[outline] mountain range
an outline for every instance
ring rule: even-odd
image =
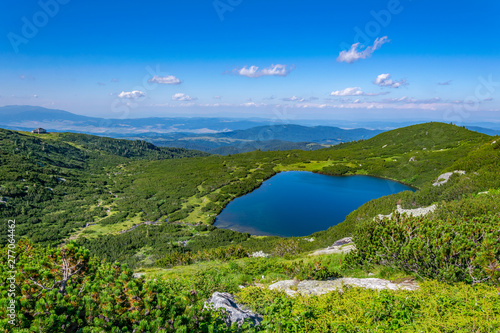
[[[346,142],[368,139],[387,130],[387,125],[381,129],[369,129],[363,128],[345,129],[332,126],[309,126],[318,122],[301,120],[301,124],[285,124],[259,118],[249,119],[211,118],[158,117],[129,119],[105,119],[74,114],[66,111],[33,106],[23,106],[13,105],[0,107],[0,126],[8,129],[28,131],[41,126],[51,132],[71,132],[100,135],[116,138],[147,141],[159,146],[192,149],[222,155],[241,153],[259,150],[265,151],[298,149],[303,150],[315,150]],[[500,134],[500,130],[474,126],[466,126],[471,130],[490,135]]]

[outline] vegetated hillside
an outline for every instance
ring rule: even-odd
[[[264,151],[287,150],[292,150],[296,149],[305,150],[316,150],[331,146],[329,145],[307,142],[294,142],[278,140],[256,141],[222,138],[206,137],[208,136],[194,137],[188,136],[181,139],[173,140],[168,140],[160,138],[148,138],[140,137],[145,140],[154,143],[155,145],[167,147],[176,147],[203,151],[212,154],[227,155],[244,153],[259,150]]]
[[[4,201],[3,217],[16,216],[20,219],[19,234],[28,236],[38,242],[55,244],[69,237],[86,237],[97,245],[106,236],[119,239],[119,233],[145,222],[158,224],[177,221],[191,223],[213,223],[216,216],[229,201],[251,191],[277,172],[289,170],[305,170],[330,174],[371,174],[401,181],[420,187],[428,184],[442,172],[489,140],[488,136],[447,124],[433,123],[413,126],[382,134],[369,140],[339,145],[333,148],[313,151],[255,152],[230,156],[209,156],[184,159],[158,159],[162,158],[201,155],[189,151],[158,148],[143,142],[131,142],[76,134],[50,134],[45,137],[3,131],[5,138],[2,142],[5,163],[2,167],[6,170],[2,190]],[[138,243],[120,248],[133,255],[142,251],[145,257],[158,258],[168,252],[146,246],[144,240],[139,240],[140,227],[127,232]],[[357,218],[348,217],[346,222],[331,230],[318,233],[321,240],[313,246],[320,246],[329,242],[331,238],[352,233]],[[389,213],[393,208],[396,200],[391,197],[380,208],[380,213]],[[431,193],[427,198],[437,198],[438,194]],[[155,229],[160,226],[150,224],[146,227]],[[191,232],[184,241],[196,234]],[[364,205],[358,212],[365,211]],[[417,203],[421,199],[411,199]]]
[[[308,151],[321,149],[327,147],[327,145],[320,144],[311,142],[291,142],[279,140],[269,140],[267,141],[255,141],[233,145],[225,147],[220,147],[215,149],[209,150],[210,153],[215,154],[226,155],[243,153],[250,152],[257,150],[266,151],[274,151],[297,150],[301,150]]]
[[[77,242],[88,250],[71,243],[61,248],[42,248],[25,241],[18,243],[18,281],[22,281],[16,308],[20,310],[17,327],[31,331],[74,332],[81,330],[162,331],[240,332],[273,331],[322,332],[393,331],[404,332],[435,331],[450,332],[469,331],[494,332],[500,329],[500,300],[496,287],[500,282],[500,238],[498,205],[500,201],[500,140],[445,124],[424,124],[393,132],[395,139],[388,136],[316,151],[256,152],[231,156],[214,156],[154,161],[127,161],[108,171],[108,188],[114,195],[102,201],[93,211],[94,225],[81,230]],[[284,170],[305,170],[334,174],[366,174],[383,175],[419,186],[415,193],[407,191],[371,201],[350,214],[343,223],[307,238],[256,237],[211,226],[167,223],[164,218],[186,222],[210,222],[223,205],[236,196],[247,193],[276,172]],[[421,289],[414,291],[394,290],[376,291],[358,288],[350,288],[315,297],[289,297],[284,293],[266,287],[277,280],[321,280],[337,277],[373,277],[394,280],[418,280]],[[239,300],[264,317],[260,326],[245,325],[229,327],[222,321],[223,315],[205,308],[204,303],[214,291],[235,293]],[[358,250],[346,256],[339,254],[309,258],[306,251],[331,245],[336,239],[353,234]],[[411,217],[394,215],[395,219],[376,219],[377,215],[392,213],[397,203],[406,208],[414,208],[433,203],[437,204],[436,211],[424,217]],[[432,184],[442,172],[462,169],[466,174],[456,174],[439,187]],[[134,278],[128,265],[113,263],[117,259],[149,273],[146,279]],[[152,222],[124,232],[123,219]],[[8,256],[0,256],[0,280],[7,280]],[[259,250],[272,254],[272,258],[248,258],[249,254]],[[74,266],[75,276],[64,284],[67,268]],[[6,306],[0,312],[2,327],[7,325]],[[419,134],[436,136],[435,140],[421,139]],[[1,302],[8,302],[3,292]],[[56,286],[57,290],[51,290],[45,286]]]
[[[183,157],[208,156],[208,154],[197,151],[182,149],[184,148],[174,148],[158,147],[148,142],[139,140],[132,141],[121,139],[115,139],[90,135],[70,133],[63,133],[56,135],[60,140],[64,142],[75,144],[84,150],[98,152],[134,159],[159,160]]]
[[[177,241],[189,241],[186,246],[174,242],[171,248],[162,250],[158,245],[163,234],[161,225],[165,220],[192,223],[213,223],[217,214],[233,199],[251,191],[277,172],[289,170],[305,170],[330,174],[370,174],[402,181],[422,188],[414,194],[406,192],[386,197],[367,203],[349,215],[344,223],[313,235],[317,241],[304,246],[308,249],[329,245],[333,240],[352,234],[357,224],[380,214],[389,214],[395,207],[397,200],[404,200],[405,208],[411,208],[444,198],[456,197],[473,190],[484,190],[495,184],[497,178],[492,175],[490,183],[477,180],[474,187],[465,186],[463,191],[443,186],[436,189],[431,184],[440,174],[490,142],[490,137],[445,124],[433,124],[409,129],[410,133],[440,131],[442,137],[447,137],[450,141],[445,143],[446,139],[436,143],[437,147],[423,150],[421,145],[407,140],[399,150],[388,150],[378,143],[371,150],[365,148],[373,139],[310,152],[299,151],[273,152],[255,152],[230,156],[211,156],[203,158],[130,163],[121,167],[118,174],[110,174],[113,191],[116,197],[103,203],[109,211],[100,218],[95,218],[94,224],[84,229],[78,236],[86,239],[84,245],[103,255],[107,245],[113,244],[115,251],[111,258],[128,258],[127,262],[133,265],[154,265],[154,261],[171,252],[182,253],[193,250],[190,246],[202,233],[187,227],[184,234],[179,234]],[[280,238],[246,238],[242,245],[248,249],[270,250]],[[131,224],[149,221],[157,223],[142,226],[127,232],[126,236],[116,233],[129,228]],[[452,148],[442,150],[444,144]],[[460,141],[453,141],[458,134]],[[149,239],[143,236],[149,232]],[[450,135],[442,133],[450,130]]]
[[[435,142],[434,150],[424,149],[433,142],[421,142],[417,134],[416,148],[404,154],[402,162],[394,162],[394,156],[389,159],[377,158],[371,159],[371,173],[386,177],[393,177],[397,180],[405,179],[407,183],[417,185],[420,189],[414,193],[404,192],[370,201],[347,216],[345,222],[328,230],[332,238],[354,232],[355,226],[365,221],[370,221],[379,214],[388,214],[393,211],[397,202],[401,203],[403,207],[410,209],[428,206],[434,203],[443,201],[458,200],[467,195],[500,187],[500,174],[494,170],[500,166],[500,153],[498,146],[499,141],[485,135],[473,132],[457,127],[450,127],[444,124],[433,124],[440,134]],[[453,175],[448,182],[440,186],[432,186],[438,175],[450,171],[461,170],[466,172],[465,176]],[[430,133],[428,124],[408,127],[412,134]],[[402,150],[408,150],[412,143],[402,140],[399,144]],[[369,141],[361,143],[363,151],[366,146],[377,147],[374,143]],[[401,133],[396,130],[381,135],[387,135]],[[386,141],[378,141],[378,145]],[[371,140],[379,140],[378,137]]]
[[[319,258],[310,258],[292,255],[263,258],[222,259],[203,265],[194,265],[188,269],[176,268],[166,272],[161,277],[136,278],[126,264],[111,263],[92,257],[88,251],[72,244],[59,248],[42,248],[22,240],[17,246],[19,253],[17,261],[19,288],[16,292],[16,320],[10,325],[7,306],[0,308],[0,326],[8,332],[78,332],[82,331],[109,332],[250,332],[410,332],[427,331],[458,332],[463,331],[496,332],[500,325],[499,312],[500,300],[496,288],[488,285],[445,284],[434,281],[419,282],[421,288],[415,291],[401,290],[377,290],[344,287],[343,292],[333,292],[313,297],[289,297],[283,292],[266,289],[272,281],[286,279],[311,279],[320,280],[328,277],[349,276],[367,277],[367,272],[352,270],[341,264],[342,256],[335,255]],[[230,327],[224,321],[225,315],[220,311],[211,310],[203,304],[215,291],[234,293],[239,301],[263,316],[262,323],[254,328],[250,322]],[[387,267],[371,268],[375,276],[402,280],[410,278],[406,273]],[[0,257],[0,278],[3,282],[10,276],[7,255]],[[66,281],[67,267],[73,267],[72,278]],[[1,293],[1,302],[8,302],[7,293]],[[1,250],[7,254],[7,246]],[[57,289],[46,290],[52,286]]]
[[[407,152],[414,150],[433,150],[455,148],[466,143],[479,142],[489,137],[488,135],[470,131],[463,127],[442,123],[431,122],[423,124],[415,125],[384,132],[369,140],[364,141],[360,145],[356,145],[356,149],[366,150],[370,150],[370,154],[374,155],[378,153],[387,154],[393,151],[398,153]],[[336,146],[341,149],[346,146]]]
[[[101,214],[100,210],[94,211],[101,200],[106,200],[113,196],[108,189],[109,173],[120,164],[135,160],[150,160],[202,156],[208,154],[180,149],[158,148],[148,143],[95,137],[86,135],[64,134],[50,134],[38,135],[0,129],[0,192],[1,218],[6,219],[16,218],[19,222],[16,231],[19,236],[28,236],[39,242],[54,244],[59,242],[77,228],[93,221],[93,216]],[[7,240],[3,238],[0,242],[4,244]],[[4,223],[1,230],[6,232]]]
[[[455,125],[435,124],[436,129],[442,132],[450,129],[450,141],[445,144],[451,148],[443,150],[439,146],[445,143],[445,139],[436,143],[438,149],[433,150],[414,144],[415,150],[406,152],[413,142],[407,140],[399,155],[393,155],[395,151],[387,151],[379,145],[378,156],[373,156],[370,150],[364,149],[370,140],[349,144],[347,148],[324,149],[311,152],[296,151],[278,152],[255,152],[227,157],[214,156],[193,160],[161,161],[146,164],[128,165],[125,170],[134,177],[121,177],[116,183],[123,189],[115,203],[118,209],[140,215],[143,221],[162,221],[167,217],[172,221],[212,223],[217,215],[229,201],[256,188],[262,181],[283,170],[306,170],[331,174],[370,174],[387,177],[416,185],[422,189],[414,193],[408,191],[369,202],[348,216],[345,222],[314,235],[316,242],[302,245],[307,249],[330,245],[335,240],[352,234],[358,224],[381,214],[389,214],[395,207],[398,201],[402,200],[405,208],[415,208],[445,199],[454,200],[465,194],[494,188],[499,181],[496,175],[477,176],[473,173],[476,166],[464,167],[469,176],[460,182],[468,180],[474,185],[464,183],[457,187],[454,176],[448,185],[435,187],[431,184],[440,174],[454,167],[461,160],[467,160],[469,155],[487,148],[492,138],[459,128],[461,142],[451,140],[457,129]],[[152,265],[154,261],[166,253],[191,251],[190,244],[194,244],[200,233],[189,228],[177,241],[188,241],[187,246],[176,245],[165,253],[150,246],[156,241],[161,229],[157,226],[144,226],[128,232],[126,238],[121,235],[110,235],[105,238],[99,237],[102,229],[97,225],[86,228],[80,236],[87,238],[85,246],[98,250],[106,244],[116,244],[117,254],[120,258],[134,258],[128,263],[136,265],[143,260],[141,264]],[[280,238],[247,238],[240,243],[248,250],[271,250]],[[411,132],[423,131],[424,134],[433,129],[434,125],[411,128]],[[134,256],[140,247],[141,259]],[[150,240],[144,237],[149,227]],[[494,163],[491,159],[484,162],[488,164]],[[176,206],[167,204],[176,201]],[[119,246],[126,243],[126,247]]]

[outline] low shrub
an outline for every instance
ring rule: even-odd
[[[435,220],[425,217],[411,217],[394,212],[392,219],[376,219],[360,226],[355,233],[354,238],[358,250],[347,255],[346,262],[350,266],[377,264],[394,265],[407,271],[414,272],[422,277],[435,279],[447,282],[454,282],[463,281],[474,284],[480,282],[499,284],[500,272],[500,215],[486,215],[477,217],[451,218],[444,220]]]
[[[160,267],[168,267],[187,265],[199,262],[217,260],[227,261],[231,259],[236,259],[250,256],[248,252],[240,246],[230,246],[223,248],[217,248],[195,252],[173,252],[165,256],[164,258],[157,260],[156,265]]]
[[[500,328],[500,300],[497,289],[483,284],[472,286],[461,283],[450,285],[433,281],[420,283],[420,289],[415,291],[399,290],[385,290],[381,291],[359,288],[344,288],[343,292],[332,292],[320,296],[302,297],[288,297],[284,292],[272,291],[257,287],[244,288],[239,294],[239,301],[249,305],[252,309],[264,315],[264,320],[261,324],[261,330],[268,332],[450,332],[497,332]]]

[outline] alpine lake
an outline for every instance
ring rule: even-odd
[[[280,173],[263,182],[261,186],[255,190],[230,202],[218,216],[215,223],[215,227],[250,233],[254,235],[260,235],[290,237],[302,237],[328,228],[344,221],[346,216],[368,201],[388,195],[408,190],[415,191],[412,187],[390,180],[368,176],[332,176],[302,171],[290,171]]]

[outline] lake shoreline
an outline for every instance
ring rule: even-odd
[[[416,190],[417,190],[421,189],[413,185],[391,178],[375,175],[368,174],[364,175],[355,174],[349,175],[335,175],[324,173],[320,171],[303,171],[306,172],[311,172],[324,175],[326,176],[343,177],[362,176],[367,176],[381,179],[393,181],[398,183],[412,188]],[[301,170],[296,170],[299,171]]]
[[[330,175],[319,172],[300,170],[287,170],[278,172],[273,176],[264,181],[252,191],[231,200],[227,204],[217,216],[213,225],[218,228],[242,232],[260,236],[303,237],[317,232],[326,230],[332,226],[342,223],[350,213],[371,200],[408,190],[413,191],[418,189],[406,184],[382,177],[377,177],[369,175]],[[265,181],[269,182],[271,178],[275,179],[267,187],[261,188]],[[363,177],[349,177],[351,176],[365,176]]]

